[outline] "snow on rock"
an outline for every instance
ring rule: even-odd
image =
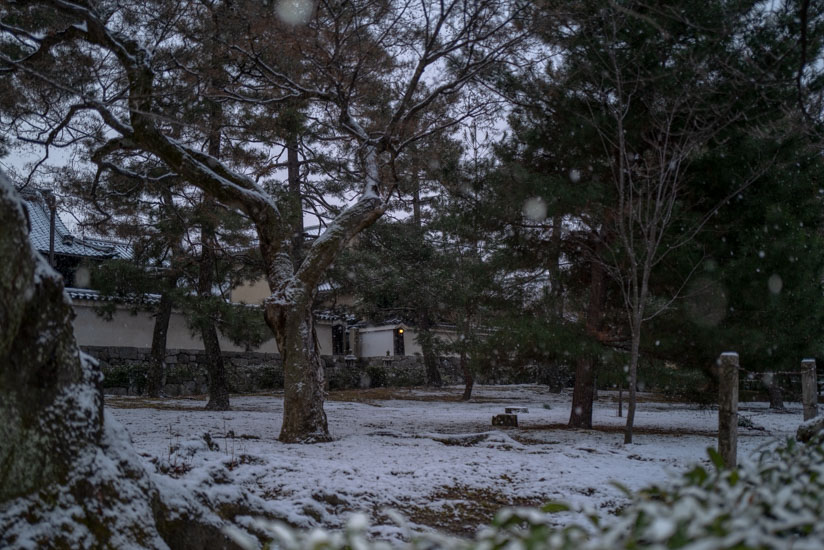
[[[181,547],[180,540],[193,541],[191,547],[203,547],[231,549],[238,547],[220,531],[224,523],[215,513],[192,500],[170,510],[133,450],[126,430],[104,417],[101,373],[96,361],[79,351],[71,329],[72,312],[61,280],[30,244],[21,203],[4,174],[0,170],[0,217],[6,225],[0,236],[0,256],[8,260],[0,266],[0,321],[5,325],[0,337],[0,446],[0,548],[156,548]],[[180,522],[171,516],[185,511]]]
[[[799,441],[808,442],[824,431],[824,416],[817,416],[803,422],[797,429],[796,436]]]

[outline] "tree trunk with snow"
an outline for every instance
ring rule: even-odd
[[[79,351],[72,330],[73,311],[64,293],[62,279],[30,245],[25,210],[7,178],[0,171],[0,258],[0,335],[0,526],[0,547],[75,548],[237,548],[221,533],[221,522],[215,516],[208,520],[185,509],[171,510],[143,468],[122,427],[104,418],[101,372],[95,361]]]
[[[330,437],[326,416],[323,405],[325,399],[324,376],[324,365],[319,352],[311,307],[312,300],[308,293],[303,293],[290,304],[275,304],[270,300],[266,305],[266,319],[275,334],[282,361],[284,373],[284,409],[283,422],[279,438],[283,443],[309,443],[329,441]]]
[[[285,214],[292,228],[291,251],[294,268],[298,268],[303,257],[304,238],[303,205],[300,175],[299,147],[297,137],[291,136],[286,145],[287,151],[288,202]]]

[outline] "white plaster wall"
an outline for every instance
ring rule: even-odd
[[[74,306],[76,317],[74,321],[74,331],[79,345],[97,346],[150,348],[155,318],[148,312],[140,312],[132,314],[130,309],[118,307],[111,321],[97,315],[94,310],[94,302],[75,301]],[[394,356],[393,334],[395,326],[360,329],[360,357],[385,357],[387,349]],[[203,350],[203,345],[199,336],[193,336],[183,316],[178,313],[172,313],[167,339],[167,349],[182,349]],[[333,350],[332,343],[332,327],[328,324],[316,323],[316,329],[321,355],[331,355]],[[416,331],[405,327],[404,338],[405,355],[423,354],[421,347],[416,340]],[[245,348],[234,345],[230,340],[219,334],[221,349],[225,351],[246,351]],[[254,352],[277,353],[276,341],[272,337]],[[444,340],[453,341],[456,333],[437,331],[437,337]]]
[[[423,351],[421,346],[417,340],[417,332],[413,329],[406,329],[404,333],[404,343],[406,355],[422,355]],[[457,336],[457,332],[433,329],[434,337],[439,340],[445,343],[450,343],[454,342]],[[448,353],[443,356],[457,356],[457,354],[452,353]]]
[[[372,327],[360,330],[361,346],[361,357],[385,357],[388,349],[391,355],[394,355],[394,343],[393,338],[395,327]],[[417,332],[411,328],[404,328],[404,350],[406,356],[418,355],[422,355],[422,348],[417,341]],[[452,331],[441,331],[435,330],[436,338],[449,342],[455,341],[456,333]]]
[[[417,341],[417,332],[410,329],[404,329],[404,349],[405,355],[422,355],[422,348]]]
[[[361,330],[360,334],[361,342],[361,357],[372,357],[385,356],[388,349],[391,356],[393,353],[393,328],[388,328],[383,330]]]
[[[332,330],[331,325],[321,324],[316,323],[315,328],[321,355],[332,355],[333,350],[332,341]]]
[[[249,304],[258,304],[262,303],[264,299],[272,295],[268,285],[264,277],[255,281],[247,281],[232,290],[230,298],[232,302],[237,303],[241,302]]]
[[[110,322],[96,314],[94,310],[94,303],[74,302],[75,315],[74,330],[78,344],[92,346],[127,347],[150,348],[155,319],[149,312],[138,312],[132,315],[131,310],[124,308],[117,308]],[[172,312],[167,338],[167,349],[182,349],[203,350],[202,339],[192,335],[183,315]],[[223,351],[246,351],[245,348],[237,346],[219,333],[220,346]],[[255,351],[266,353],[277,353],[275,339],[271,338]]]
[[[75,336],[79,345],[150,348],[153,326],[153,319],[147,313],[139,312],[133,316],[128,311],[116,310],[111,321],[107,321],[96,314],[92,308],[74,301],[75,318],[73,324]]]

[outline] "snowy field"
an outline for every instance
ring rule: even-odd
[[[716,444],[717,411],[690,405],[660,402],[643,393],[636,415],[635,444],[623,445],[623,418],[617,418],[616,395],[601,391],[594,412],[595,430],[566,430],[571,394],[551,394],[544,386],[478,386],[470,403],[458,401],[463,388],[334,391],[325,405],[334,442],[309,446],[278,443],[282,407],[281,394],[232,396],[232,412],[204,411],[205,399],[151,399],[132,397],[107,397],[107,412],[127,428],[136,447],[156,481],[171,494],[194,491],[198,498],[226,517],[266,516],[298,526],[340,527],[352,512],[363,511],[372,517],[374,535],[381,538],[401,537],[401,531],[383,512],[388,508],[398,510],[418,528],[434,527],[448,532],[470,535],[504,505],[537,505],[550,500],[564,500],[582,509],[610,513],[626,502],[614,481],[632,489],[663,482],[697,462],[708,463],[706,448]],[[741,404],[740,415],[752,421],[752,427],[739,429],[739,460],[794,432],[802,418],[801,405],[789,404],[787,413],[768,411],[765,403]],[[528,407],[530,413],[519,415],[519,428],[492,428],[490,419],[508,405]],[[558,515],[558,522],[581,520],[577,513]]]

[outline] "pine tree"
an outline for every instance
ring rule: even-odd
[[[624,441],[631,443],[643,323],[665,311],[681,288],[675,285],[673,295],[654,295],[656,277],[674,250],[693,246],[695,237],[726,200],[723,192],[716,203],[706,202],[694,165],[706,149],[721,144],[735,132],[764,132],[779,140],[788,126],[777,122],[773,113],[787,112],[786,77],[795,70],[775,61],[777,51],[790,56],[797,54],[792,40],[776,41],[783,31],[798,32],[782,23],[780,13],[765,14],[754,4],[685,4],[677,11],[630,2],[608,6],[585,2],[572,5],[552,4],[542,13],[548,17],[543,38],[565,52],[562,65],[552,72],[555,93],[547,98],[551,105],[560,94],[580,103],[573,111],[595,143],[589,163],[594,169],[585,180],[599,180],[598,188],[606,190],[592,220],[580,218],[597,238],[592,260],[599,261],[619,289],[626,315],[626,335],[629,340],[629,405]],[[758,179],[773,160],[764,158],[736,183],[724,181],[724,193],[734,195]],[[766,77],[769,83],[755,92],[750,84],[753,72]],[[691,270],[681,271],[682,285],[690,278]],[[764,49],[769,42],[775,49]]]

